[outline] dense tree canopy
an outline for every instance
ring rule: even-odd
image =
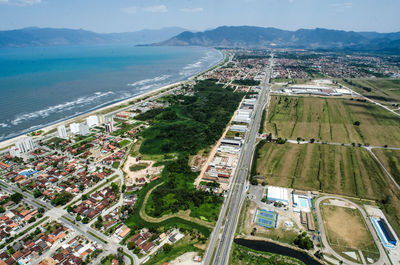
[[[155,154],[178,153],[179,159],[167,163],[163,171],[164,184],[153,191],[149,199],[146,209],[149,215],[160,216],[166,213],[190,209],[197,209],[205,204],[212,205],[218,205],[223,199],[210,193],[195,189],[193,183],[198,173],[192,172],[188,164],[189,154],[195,154],[200,150],[213,144],[218,140],[244,95],[240,93],[234,93],[230,87],[226,88],[212,80],[204,80],[194,86],[194,96],[184,96],[180,95],[170,99],[169,102],[173,102],[170,106],[162,111],[154,110],[138,115],[138,118],[148,120],[152,126],[142,132],[144,140],[139,151],[144,154]],[[214,218],[210,213],[209,218]]]

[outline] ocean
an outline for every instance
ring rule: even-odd
[[[61,121],[131,97],[145,93],[171,83],[183,80],[207,69],[223,59],[223,54],[215,49],[199,47],[137,47],[130,45],[99,45],[97,46],[41,47],[29,48],[5,48],[0,50],[0,141],[8,139]]]

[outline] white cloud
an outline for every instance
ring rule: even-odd
[[[143,10],[147,12],[159,13],[163,13],[168,11],[167,7],[164,5],[155,5],[157,6],[152,6],[144,7]]]
[[[165,5],[155,5],[157,6],[153,6],[141,7],[131,6],[124,8],[120,9],[124,12],[129,14],[133,14],[142,11],[146,12],[159,13],[164,13],[169,11]]]
[[[331,4],[332,7],[343,8],[352,8],[353,4],[354,3],[348,2],[344,2],[346,3],[337,3]]]
[[[122,8],[121,10],[126,13],[131,14],[136,13],[137,11],[137,7],[133,6],[129,6],[131,7]]]
[[[202,7],[197,7],[199,8],[181,8],[180,11],[184,12],[188,12],[192,13],[201,12],[204,10]]]
[[[32,5],[39,4],[43,1],[39,0],[0,0],[0,4],[6,4],[22,6],[27,6]]]

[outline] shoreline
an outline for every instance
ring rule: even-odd
[[[198,76],[216,68],[219,64],[223,63],[228,55],[220,51],[219,52],[223,55],[222,58],[213,65],[205,70],[199,72],[183,80],[170,84],[166,85],[144,93],[113,103],[85,113],[80,114],[76,116],[67,118],[61,121],[46,125],[24,133],[11,138],[6,140],[0,141],[0,152],[2,152],[9,147],[13,145],[17,141],[27,136],[27,134],[37,131],[41,130],[44,132],[40,135],[36,136],[32,136],[33,140],[44,136],[51,131],[57,129],[57,127],[64,124],[66,126],[71,123],[80,121],[91,115],[103,115],[99,113],[106,111],[110,108],[109,112],[112,112],[111,108],[113,108],[127,104],[132,101],[139,100],[137,99],[148,97],[154,94],[155,95],[159,93],[164,92],[189,81],[192,80]]]

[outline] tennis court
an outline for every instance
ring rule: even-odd
[[[262,226],[268,228],[276,227],[277,222],[278,214],[272,211],[269,211],[261,209],[257,209],[257,211],[255,217],[255,223],[260,226]]]

